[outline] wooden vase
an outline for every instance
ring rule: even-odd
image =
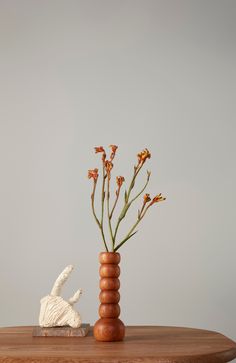
[[[120,254],[113,252],[102,252],[99,256],[99,260],[101,265],[99,270],[100,276],[100,287],[101,291],[99,297],[100,301],[99,312],[100,319],[95,323],[94,328],[94,336],[96,340],[101,341],[105,341],[110,342],[115,341],[119,341],[123,340],[125,333],[125,327],[122,321],[118,318],[120,314],[120,307],[119,305],[120,295],[118,291],[120,286],[119,276],[120,274],[120,269],[119,265],[120,259]]]

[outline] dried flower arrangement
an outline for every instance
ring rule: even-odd
[[[146,161],[152,157],[148,149],[145,149],[137,155],[138,160],[136,166],[135,164],[133,175],[129,187],[124,193],[124,204],[117,221],[114,230],[112,224],[112,217],[118,201],[123,183],[125,182],[125,178],[122,176],[117,176],[116,179],[117,188],[115,192],[115,198],[111,209],[110,204],[111,191],[110,190],[111,172],[113,168],[113,161],[115,157],[118,146],[114,145],[110,145],[111,152],[108,160],[107,158],[105,149],[101,146],[95,148],[95,153],[102,153],[102,179],[101,202],[101,215],[100,220],[97,216],[95,209],[95,196],[98,178],[99,176],[98,169],[96,168],[88,171],[88,178],[93,180],[93,188],[91,196],[91,201],[92,211],[96,222],[100,230],[106,251],[109,251],[104,231],[104,216],[105,208],[110,233],[112,252],[117,252],[121,246],[137,232],[136,228],[144,217],[151,206],[165,200],[161,193],[152,198],[151,198],[149,194],[144,194],[141,208],[138,212],[137,220],[132,227],[121,241],[117,243],[117,234],[121,221],[125,218],[126,214],[133,202],[141,196],[145,190],[150,180],[151,172],[147,170],[147,179],[142,189],[135,196],[131,197],[131,194],[134,188],[137,177]],[[106,209],[105,206],[105,200],[106,202]]]

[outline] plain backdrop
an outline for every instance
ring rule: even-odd
[[[236,174],[235,170],[236,62],[236,0],[223,0],[0,0],[0,90],[1,94],[0,124],[0,326],[37,324],[40,298],[49,292],[56,277],[66,265],[73,264],[75,269],[63,292],[66,299],[80,286],[84,293],[77,307],[84,321],[93,324],[98,316],[98,253],[103,250],[100,234],[92,217],[90,205],[91,182],[87,178],[87,169],[100,166],[100,156],[94,154],[93,146],[115,144],[119,145],[113,175],[124,175],[128,185],[136,158],[137,152],[147,146],[153,155],[144,168],[153,171],[148,191],[153,196],[161,191],[167,198],[166,202],[154,207],[140,226],[137,235],[121,248],[121,317],[125,324],[175,325],[217,330],[236,340],[236,251],[235,234]],[[130,212],[121,232],[125,233],[135,219],[141,200]],[[137,182],[138,189],[145,181],[145,169]]]

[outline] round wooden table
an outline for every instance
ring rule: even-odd
[[[132,327],[127,327],[125,340],[121,342],[109,343],[98,342],[92,337],[92,329],[88,336],[84,338],[72,337],[32,337],[33,327],[18,327],[0,328],[0,362],[9,363],[17,362],[32,363],[100,363],[139,363],[143,362],[168,363],[196,363],[203,362],[207,363],[228,362],[232,360],[236,357],[236,343],[224,336],[216,332],[197,329],[173,327],[141,326],[136,326]]]

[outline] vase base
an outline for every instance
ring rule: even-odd
[[[121,341],[124,339],[125,333],[125,327],[123,323],[120,319],[112,318],[101,318],[95,323],[94,328],[93,330],[95,339],[98,341],[110,342],[115,341]]]

